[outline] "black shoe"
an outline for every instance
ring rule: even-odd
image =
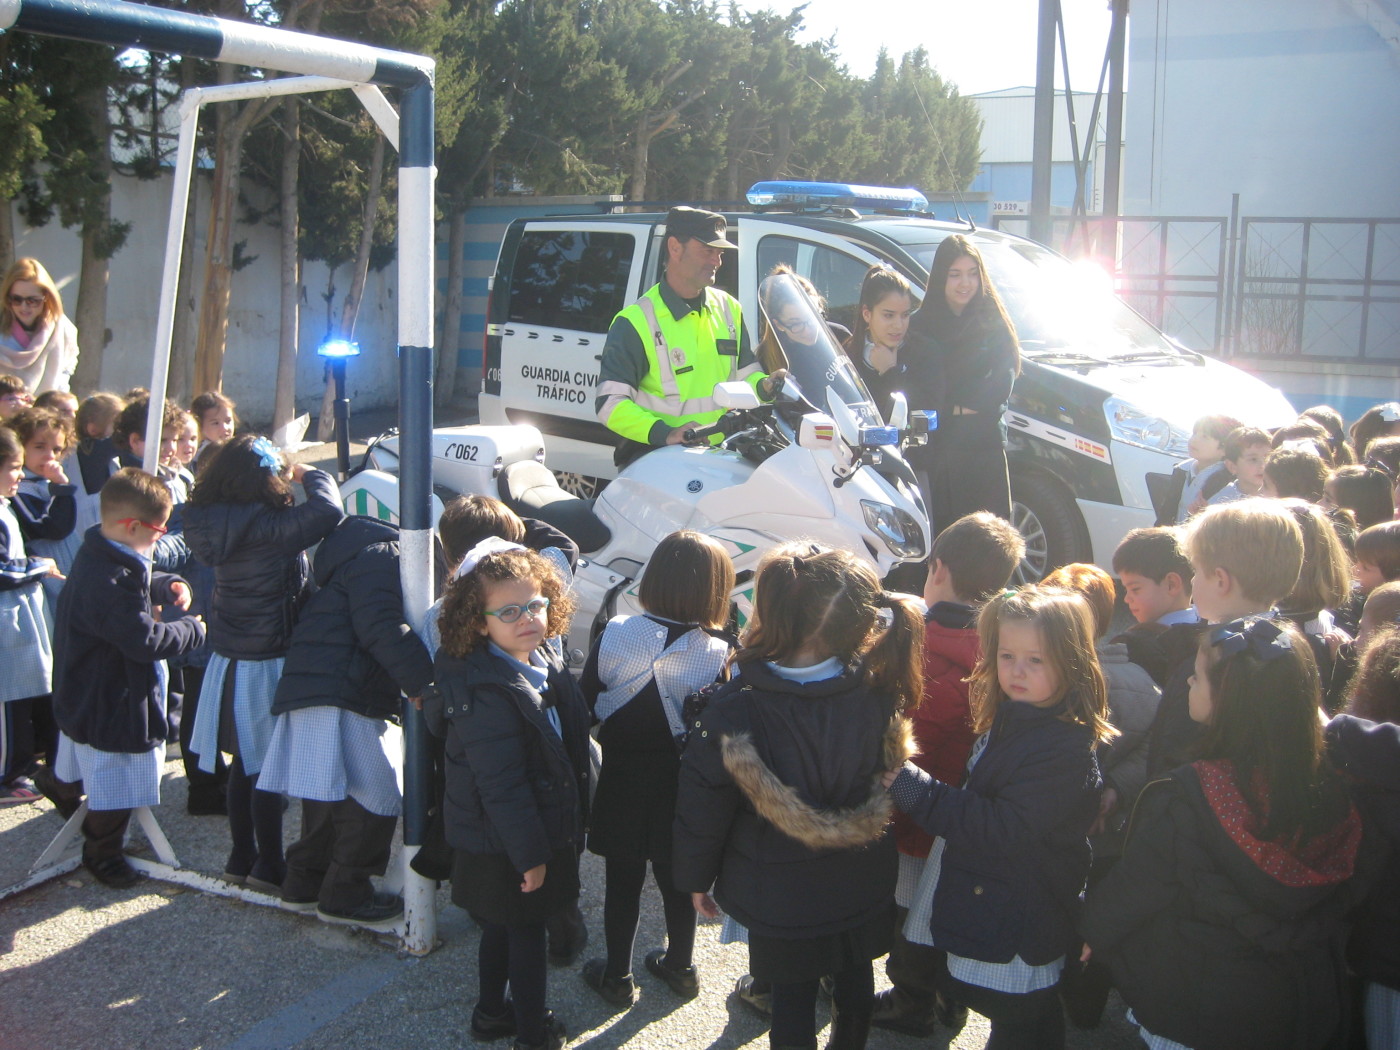
[[[32,776],[33,783],[40,793],[52,803],[56,811],[66,820],[76,812],[80,806],[82,793],[80,784],[68,784],[59,780],[48,766],[40,766]]]
[[[948,1030],[950,1038],[954,1037],[961,1032],[967,1021],[968,1015],[968,1006],[945,998],[942,993],[937,993],[934,1010],[937,1022]]]
[[[503,1014],[494,1016],[486,1014],[481,1010],[479,1005],[474,1008],[471,1015],[470,1028],[473,1038],[479,1041],[489,1041],[515,1035],[516,1031],[516,1020],[512,1004],[507,1000]]]
[[[508,998],[505,1003],[505,1012],[497,1017],[483,1013],[479,1006],[474,1007],[471,1019],[470,1029],[473,1036],[477,1041],[490,1041],[515,1035],[517,1031],[517,1023],[512,1002]],[[553,1031],[557,1023],[552,1010],[546,1010],[545,1019],[547,1030]],[[562,1034],[562,1024],[559,1027]]]
[[[866,1010],[856,1013],[846,1010],[842,1010],[833,1003],[831,1009],[831,1022],[825,1050],[865,1050],[871,1025],[871,1014]]]
[[[698,995],[700,988],[696,971],[694,965],[683,968],[672,968],[665,963],[666,949],[656,949],[645,956],[645,966],[650,973],[660,979],[679,997],[685,1000],[692,1000]]]
[[[606,1002],[612,1005],[625,1008],[633,1005],[637,998],[637,989],[632,975],[628,974],[621,977],[610,977],[606,975],[606,959],[596,958],[586,962],[581,971],[582,979]]]
[[[513,1044],[513,1050],[562,1050],[568,1036],[565,1027],[551,1012],[546,1014],[546,1032],[543,1041],[535,1043],[527,1043],[517,1038]]]
[[[874,999],[874,1010],[870,1023],[876,1027],[920,1038],[926,1038],[934,1034],[938,1026],[934,1008],[930,1006],[922,1007],[896,989],[892,988],[879,992]]]
[[[400,896],[383,891],[375,891],[371,898],[354,907],[344,910],[328,910],[323,906],[317,906],[317,916],[328,923],[353,926],[372,926],[390,923],[399,918],[403,912],[403,901]]]
[[[761,1018],[772,1019],[771,986],[768,982],[760,982],[746,973],[737,980],[734,993],[738,1000]]]
[[[127,888],[142,880],[143,875],[131,866],[124,855],[119,854],[95,860],[84,858],[83,865],[97,880],[110,887],[117,888]]]

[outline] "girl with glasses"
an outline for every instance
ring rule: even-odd
[[[542,554],[492,536],[467,552],[447,588],[439,619],[442,642],[435,664],[437,687],[423,701],[430,731],[445,739],[445,820],[447,841],[455,849],[451,897],[481,925],[478,998],[471,1019],[471,1032],[478,1041],[513,1036],[517,1050],[560,1050],[566,1033],[546,1007],[547,923],[577,902],[579,893],[578,852],[582,842],[590,772],[587,709],[572,676],[547,641],[566,632],[575,603],[560,572]]]
[[[77,329],[64,314],[61,298],[52,278],[39,261],[32,258],[21,258],[11,266],[0,285],[0,372],[12,373],[23,381],[30,391],[69,390],[70,377],[76,368],[79,352]]]

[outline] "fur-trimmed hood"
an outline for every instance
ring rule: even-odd
[[[784,783],[764,763],[747,732],[724,736],[720,745],[723,765],[759,815],[788,836],[815,850],[827,850],[860,848],[880,838],[892,818],[892,805],[881,780],[884,770],[897,768],[917,752],[909,720],[896,715],[886,728],[883,743],[883,764],[872,778],[868,795],[859,805],[832,809],[820,809],[805,801],[792,786]]]

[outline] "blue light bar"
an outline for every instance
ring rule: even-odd
[[[348,358],[360,355],[360,348],[358,343],[340,339],[326,341],[317,347],[317,354],[325,358]]]
[[[862,446],[871,448],[880,446],[891,445],[897,446],[899,442],[899,432],[897,428],[890,426],[879,426],[877,427],[862,427],[860,433],[860,439]]]
[[[780,204],[832,206],[887,210],[929,211],[929,202],[921,192],[912,188],[895,188],[824,182],[790,181],[764,181],[752,185],[746,193],[747,202],[756,207]]]

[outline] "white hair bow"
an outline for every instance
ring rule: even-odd
[[[513,550],[527,550],[524,546],[501,538],[492,536],[481,541],[468,551],[459,565],[455,573],[455,577],[462,577],[474,571],[482,559],[490,555]]]

